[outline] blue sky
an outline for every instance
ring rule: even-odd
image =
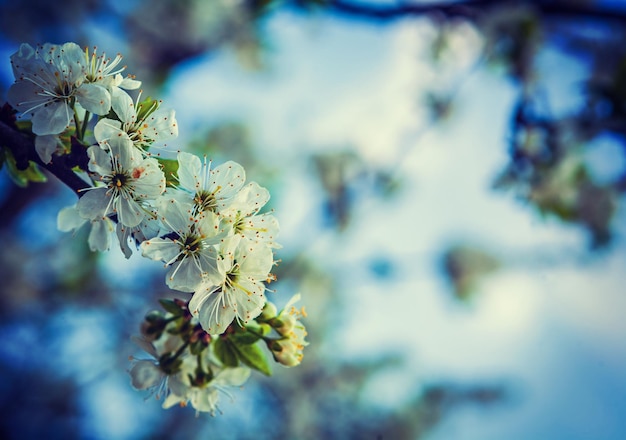
[[[373,353],[402,353],[405,363],[396,370],[378,375],[364,391],[377,405],[392,406],[402,402],[428,382],[439,380],[497,380],[511,385],[516,399],[500,408],[485,413],[472,407],[455,414],[434,432],[431,439],[618,439],[626,436],[626,380],[625,306],[623,236],[614,251],[585,261],[586,237],[582,231],[538,216],[507,194],[491,192],[490,185],[505,164],[508,119],[516,87],[492,71],[477,67],[480,39],[471,28],[461,28],[444,63],[447,69],[434,68],[424,56],[435,30],[425,21],[405,21],[387,26],[281,13],[268,19],[267,69],[256,72],[243,69],[231,51],[226,50],[179,65],[165,87],[164,106],[176,108],[182,148],[201,127],[237,119],[249,127],[258,156],[282,169],[273,197],[286,254],[290,248],[303,248],[328,271],[340,271],[346,309],[342,330],[331,342],[346,359],[366,358]],[[403,185],[396,197],[386,202],[369,194],[356,200],[354,224],[341,236],[328,231],[318,211],[324,199],[311,176],[309,154],[334,151],[351,147],[369,164],[390,166]],[[460,242],[481,245],[509,264],[482,283],[479,296],[470,306],[453,302],[435,260],[446,246]],[[97,430],[114,438],[125,438],[137,423],[153,418],[145,407],[135,414],[123,408],[135,408],[138,400],[126,397],[127,383],[113,380],[84,394],[85,405],[99,422]],[[539,68],[558,85],[550,99],[556,111],[576,102],[575,86],[583,67],[555,53],[547,53]],[[142,284],[132,274],[152,263],[135,256],[128,262],[112,251],[101,263],[112,284],[138,290]],[[455,112],[443,123],[433,126],[419,97],[428,88],[442,89],[458,87]],[[616,171],[616,152],[611,139],[604,139],[592,155],[598,178]],[[66,355],[70,360],[94,342],[82,333],[80,322],[68,332]],[[391,276],[379,277],[371,272],[371,262],[382,260],[391,262]],[[85,317],[96,331],[106,330],[107,320],[96,313]],[[555,256],[561,264],[544,266],[533,258],[538,251]],[[237,403],[224,406],[227,414],[236,414]],[[97,29],[93,37],[115,40]],[[303,303],[316,302],[303,291]],[[94,367],[88,361],[83,367],[86,372]],[[71,314],[58,318],[64,324]]]
[[[405,354],[407,362],[399,374],[382,375],[365,391],[383,405],[394,405],[429,380],[455,378],[459,380],[492,379],[513,383],[517,402],[492,412],[463,411],[445,423],[433,434],[432,439],[589,439],[619,439],[626,433],[624,379],[626,347],[622,339],[626,326],[619,313],[626,304],[622,294],[624,255],[618,251],[585,265],[574,261],[553,267],[542,267],[517,255],[543,249],[558,255],[584,254],[586,239],[581,231],[540,217],[505,194],[488,190],[493,179],[506,162],[506,129],[516,90],[509,82],[483,68],[475,69],[472,57],[480,40],[467,28],[461,36],[449,61],[451,71],[434,71],[422,58],[433,29],[426,23],[402,23],[386,27],[320,18],[307,20],[280,13],[268,22],[270,48],[267,71],[256,73],[242,71],[229,51],[179,68],[169,84],[167,102],[177,109],[181,130],[227,116],[245,121],[268,161],[282,158],[290,164],[286,167],[290,189],[282,189],[278,203],[284,244],[301,243],[307,237],[320,237],[308,246],[311,253],[329,261],[329,267],[342,267],[347,299],[347,328],[337,342],[345,356],[366,356],[374,345]],[[397,171],[405,186],[396,201],[384,203],[377,199],[363,199],[357,204],[355,225],[341,239],[325,234],[310,213],[320,198],[308,181],[302,152],[327,151],[349,145],[371,163],[401,164]],[[433,259],[445,245],[465,240],[484,246],[513,264],[486,280],[477,301],[468,308],[452,303]],[[583,68],[557,54],[547,54],[540,65],[545,73],[560,80],[550,99],[556,110],[576,103],[573,90]],[[460,85],[456,112],[440,126],[430,125],[417,97],[424,88]],[[371,276],[363,262],[382,254],[392,260],[397,276],[381,280]],[[607,153],[599,152],[596,157],[599,176],[605,171]]]

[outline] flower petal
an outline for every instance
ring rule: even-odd
[[[180,252],[180,246],[171,239],[161,238],[156,237],[146,241],[142,242],[140,246],[143,256],[155,260],[160,260],[166,262],[168,262],[176,258]]]
[[[164,372],[156,365],[154,361],[146,360],[138,360],[133,366],[130,371],[131,383],[134,388],[139,390],[143,390],[151,388],[159,384],[164,379]]]
[[[35,135],[52,135],[62,133],[68,126],[72,118],[72,113],[70,108],[66,101],[62,100],[48,102],[45,106],[39,107],[32,117],[32,130]]]
[[[111,108],[111,98],[110,94],[106,88],[100,84],[88,83],[84,83],[77,89],[75,93],[77,100],[83,108],[97,115],[104,115],[108,114]]]
[[[235,317],[236,311],[233,305],[228,302],[228,296],[223,291],[211,289],[203,289],[205,290],[196,291],[189,303],[189,309],[192,314],[197,317],[204,330],[211,334],[222,334]]]

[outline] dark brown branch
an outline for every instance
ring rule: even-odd
[[[447,17],[462,17],[471,19],[476,18],[480,11],[492,6],[507,7],[507,2],[500,0],[479,0],[453,1],[423,4],[415,3],[403,3],[388,5],[378,5],[347,0],[329,0],[327,6],[331,11],[356,18],[370,19],[382,22],[430,14],[438,14]],[[527,4],[546,16],[555,17],[559,16],[575,18],[600,20],[610,22],[626,22],[626,10],[615,8],[601,8],[584,2],[558,1],[529,1],[524,2],[516,1],[509,2],[509,6],[518,6],[522,4]]]
[[[494,0],[469,0],[465,2],[445,2],[425,4],[409,3],[402,3],[391,5],[382,5],[368,4],[357,1],[331,0],[326,4],[330,10],[338,13],[359,18],[370,19],[378,21],[391,21],[407,17],[427,15],[428,14],[442,14],[448,17],[454,17],[458,16],[467,17],[472,14],[473,8],[487,6],[498,2]]]
[[[6,122],[0,120],[0,145],[9,149],[15,158],[18,169],[26,169],[29,165],[30,160],[51,173],[80,196],[83,189],[91,186],[72,171],[72,165],[68,163],[66,156],[54,157],[52,162],[45,165],[36,152],[33,138],[28,136],[7,124]]]

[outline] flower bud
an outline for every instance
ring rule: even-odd
[[[167,324],[167,321],[165,317],[161,312],[157,311],[150,311],[146,316],[144,320],[140,326],[140,331],[142,335],[146,340],[150,341],[154,341],[157,339],[159,339],[165,328]]]
[[[296,317],[290,314],[281,312],[281,314],[276,318],[270,321],[270,325],[280,334],[284,336],[288,334],[292,330],[296,324]]]
[[[268,321],[276,317],[277,313],[277,309],[275,305],[271,302],[267,301],[263,309],[261,314],[257,317],[257,321]]]
[[[303,356],[302,352],[297,350],[297,347],[289,340],[285,340],[283,341],[273,341],[270,345],[270,349],[275,360],[277,362],[287,367],[291,367],[299,365],[301,363]]]

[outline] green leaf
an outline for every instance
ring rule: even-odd
[[[213,344],[214,353],[219,361],[225,366],[230,367],[236,367],[239,363],[237,354],[232,343],[226,338],[219,337]]]
[[[171,159],[165,159],[157,157],[157,159],[160,164],[165,175],[166,181],[166,186],[172,186],[178,183],[178,181],[176,177],[178,168],[178,161]]]
[[[182,311],[180,307],[173,300],[167,299],[160,299],[159,302],[166,311],[173,314],[175,316],[180,316],[182,315]]]
[[[23,170],[18,169],[15,159],[11,151],[7,148],[2,148],[2,162],[6,163],[7,170],[12,180],[20,187],[26,187],[29,182],[44,182],[48,180],[36,163],[29,161],[29,166]]]
[[[261,337],[257,334],[245,328],[239,328],[236,332],[231,335],[231,338],[238,344],[242,344],[246,345],[256,343]]]
[[[201,340],[198,340],[191,344],[190,345],[190,350],[191,354],[196,355],[198,355],[202,353],[202,352],[206,347]]]
[[[144,119],[156,110],[160,106],[160,102],[150,97],[146,97],[144,100],[137,105],[137,120],[140,121]]]
[[[271,370],[265,354],[262,350],[259,344],[248,345],[236,344],[232,344],[232,346],[236,352],[238,358],[246,365],[251,368],[255,369],[268,376],[271,376]]]

